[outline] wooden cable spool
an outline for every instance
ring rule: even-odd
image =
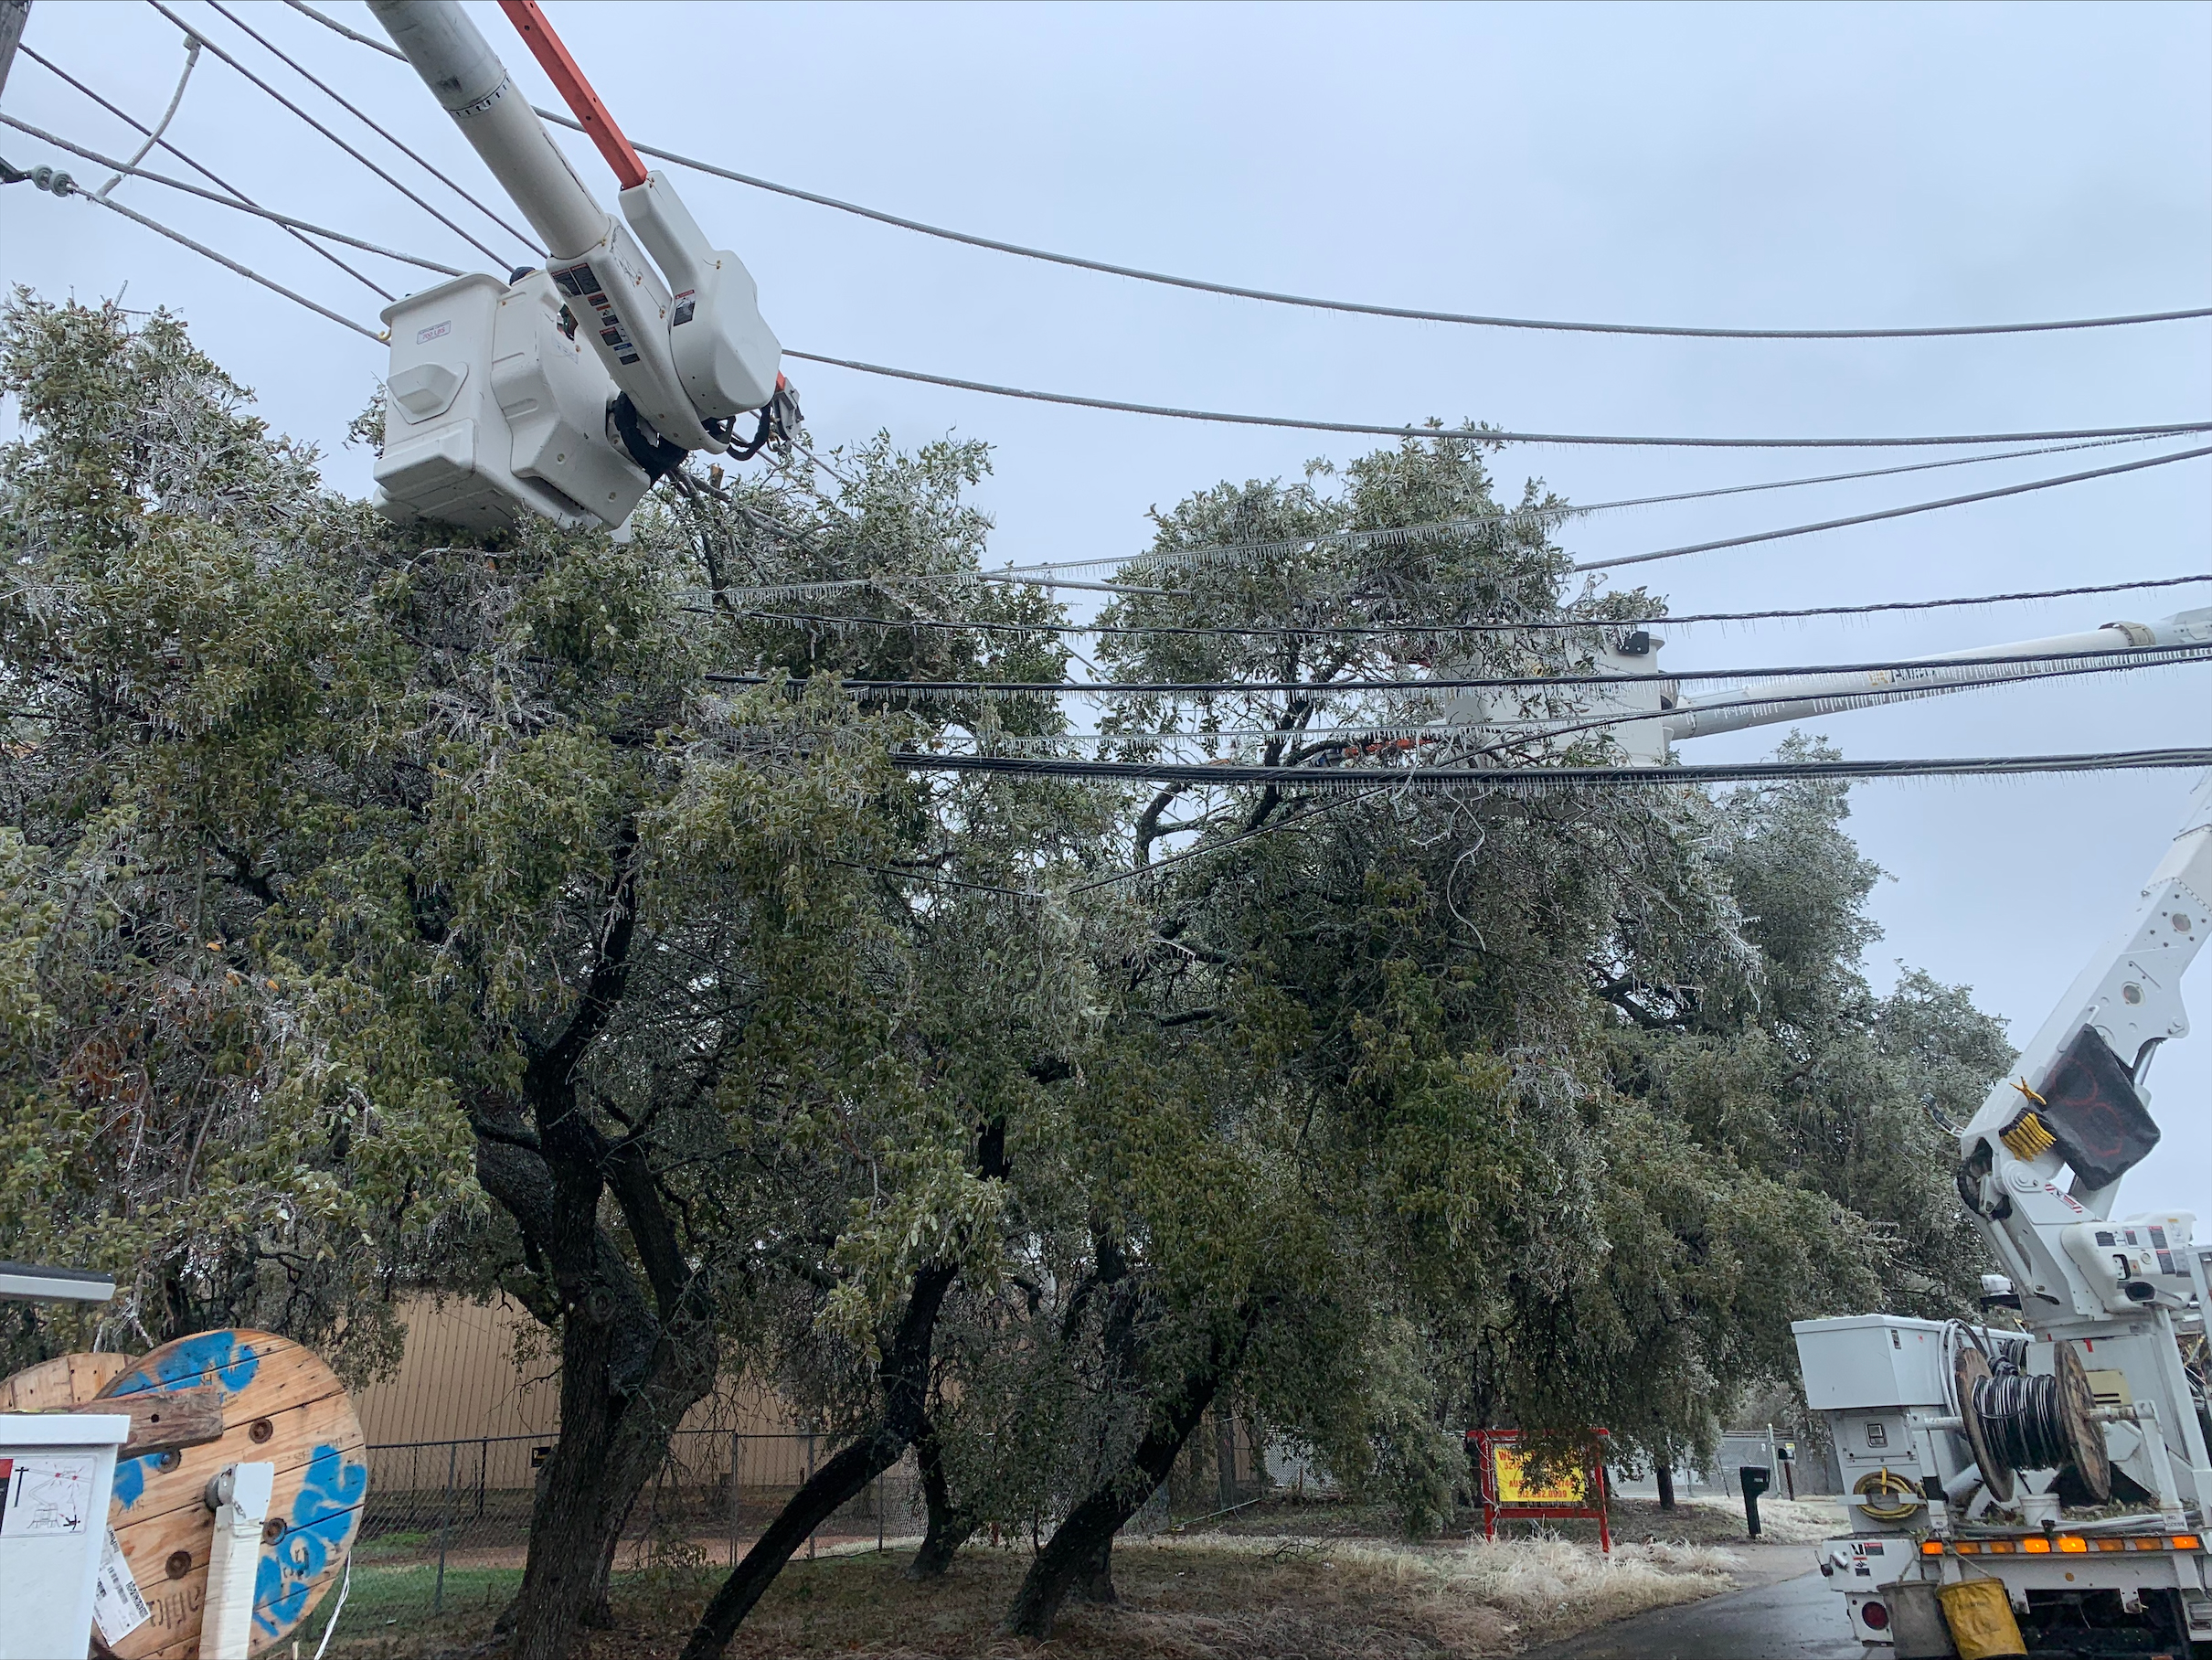
[[[86,1404],[133,1366],[133,1357],[124,1354],[86,1352],[59,1357],[24,1368],[0,1381],[0,1412],[26,1413],[67,1410]]]
[[[1994,1457],[1975,1405],[1978,1385],[1990,1379],[1993,1374],[1985,1356],[1976,1347],[1962,1345],[1955,1353],[1953,1373],[1963,1432],[1984,1484],[1994,1499],[2000,1503],[2010,1502],[2014,1489],[2014,1472]]]
[[[266,1462],[275,1465],[274,1486],[255,1583],[250,1649],[268,1650],[298,1628],[340,1576],[359,1530],[368,1478],[364,1437],[346,1391],[323,1359],[292,1340],[260,1331],[227,1328],[185,1337],[156,1348],[101,1389],[95,1400],[118,1411],[143,1405],[132,1398],[154,1392],[212,1391],[220,1398],[220,1434],[210,1441],[119,1460],[109,1520],[153,1617],[109,1645],[118,1660],[190,1660],[198,1649],[215,1517],[204,1497],[208,1480],[232,1463]]]

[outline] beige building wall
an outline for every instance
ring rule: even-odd
[[[396,1373],[359,1392],[355,1402],[370,1446],[550,1437],[558,1430],[558,1349],[537,1321],[514,1303],[423,1298],[408,1302],[401,1312],[407,1329],[403,1357]],[[793,1431],[797,1422],[780,1399],[739,1380],[727,1385],[688,1414],[682,1428],[763,1434]]]

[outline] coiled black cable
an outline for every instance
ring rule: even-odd
[[[2054,1375],[2029,1375],[2010,1371],[1976,1381],[1973,1406],[1993,1457],[2013,1471],[2054,1468],[2068,1463],[2069,1453],[2062,1425],[2058,1378]]]

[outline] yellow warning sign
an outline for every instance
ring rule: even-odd
[[[1494,1443],[1492,1450],[1494,1502],[1502,1505],[1581,1505],[1589,1503],[1588,1473],[1556,1459],[1547,1465],[1512,1447]]]

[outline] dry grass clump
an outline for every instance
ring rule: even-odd
[[[1590,1548],[1554,1536],[1517,1540],[1472,1540],[1464,1549],[1458,1573],[1471,1594],[1524,1626],[1569,1626],[1579,1629],[1732,1589],[1730,1571],[1741,1559],[1718,1547],[1668,1543],[1617,1546],[1610,1561]]]

